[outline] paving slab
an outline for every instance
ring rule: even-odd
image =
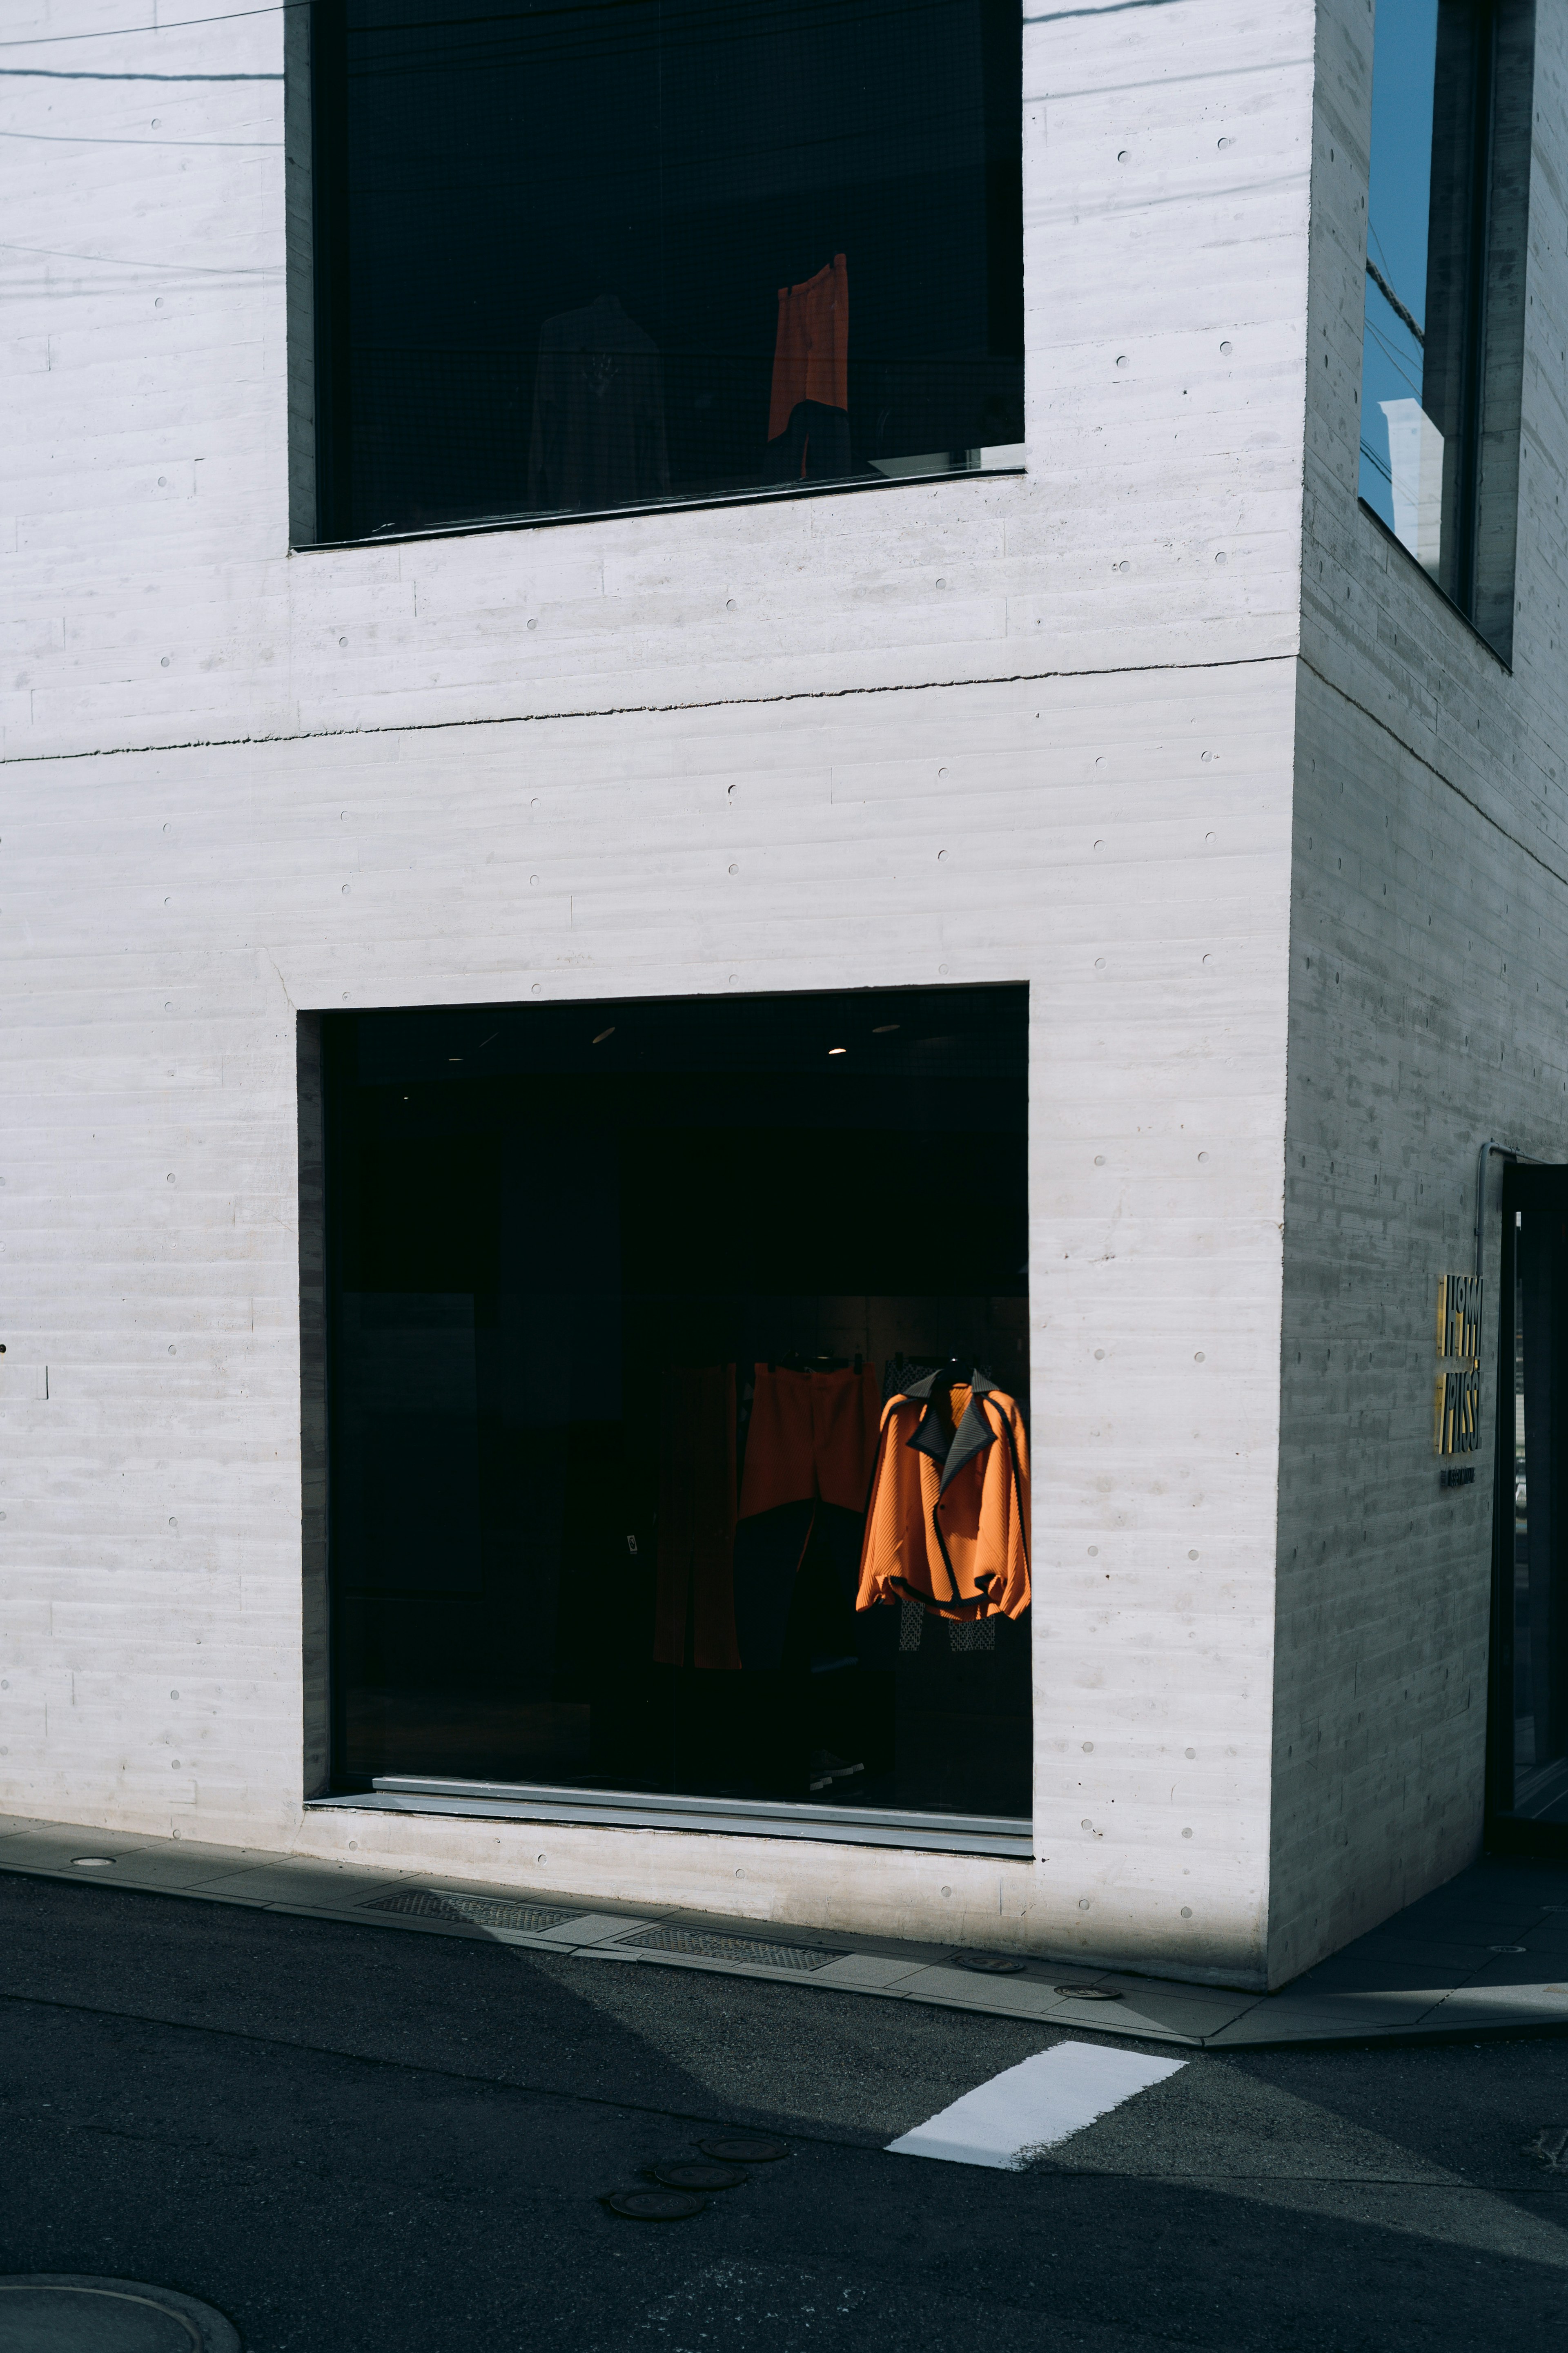
[[[1139,2017],[1160,2032],[1200,2043],[1221,2031],[1235,2020],[1252,2011],[1265,2011],[1258,1998],[1234,1993],[1226,2006],[1189,2001],[1184,1988],[1144,1985],[1125,1988],[1117,2010],[1129,2022],[1122,2031],[1132,2034],[1143,2031],[1130,2022]],[[1080,2003],[1073,2005],[1076,2019],[1089,2006]],[[1110,2022],[1102,2010],[1099,2021],[1102,2028]]]
[[[389,1893],[406,1883],[406,1875],[331,1865],[328,1872],[275,1862],[251,1864],[242,1870],[214,1873],[210,1867],[193,1883],[193,1892],[226,1900],[260,1905],[331,1902],[338,1909],[352,1905],[356,1895],[365,1900],[382,1890]]]
[[[1549,2017],[1568,2021],[1568,1975],[1557,1981],[1491,1982],[1458,1988],[1445,1997],[1442,2007],[1450,2015],[1479,2013],[1489,2009],[1515,2018],[1522,2012],[1543,2012]]]
[[[1319,2033],[1352,2028],[1358,2020],[1371,2027],[1414,2026],[1438,2006],[1444,1998],[1441,1989],[1415,1991],[1405,1996],[1378,1990],[1361,1997],[1282,1999],[1268,2013],[1276,2031]]]
[[[548,1946],[574,1947],[595,1944],[645,1931],[658,1926],[662,1915],[649,1914],[625,1915],[592,1911],[574,1913],[572,1918],[552,1929],[541,1932],[540,1941]]]
[[[121,1841],[108,1841],[89,1831],[68,1838],[34,1834],[0,1842],[7,1869],[44,1871],[86,1882],[193,1891],[222,1873],[233,1873],[237,1856],[231,1851],[189,1848],[182,1844],[149,1842],[145,1850],[131,1850]],[[79,1859],[89,1856],[112,1858],[109,1868],[84,1867]]]
[[[938,1967],[920,1969],[900,1981],[897,1989],[903,1998],[944,2004],[968,2010],[984,2007],[989,2013],[1029,2018],[1054,2015],[1067,2006],[1051,1986],[1028,1979],[984,1979],[984,2000],[977,2000],[975,1977],[969,1972]]]
[[[1488,1944],[1437,1940],[1415,1936],[1394,1936],[1381,1929],[1370,1933],[1346,1950],[1353,1957],[1347,1965],[1353,1969],[1390,1968],[1407,1976],[1412,1969],[1422,1969],[1448,1978],[1486,1963],[1491,1950]],[[1342,1957],[1336,1955],[1305,1973],[1296,1983],[1314,1980],[1342,1965]]]
[[[878,1954],[855,1952],[829,1963],[814,1974],[816,1983],[859,1989],[885,1989],[907,1984],[913,1978],[921,1974],[920,1965]]]

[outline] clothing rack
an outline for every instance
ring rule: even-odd
[[[767,1360],[769,1372],[773,1373],[781,1366],[788,1370],[828,1372],[850,1369],[851,1359],[826,1354],[808,1356],[797,1351],[789,1351],[777,1357],[771,1357]],[[858,1377],[863,1369],[863,1352],[856,1351],[852,1362],[853,1372]]]

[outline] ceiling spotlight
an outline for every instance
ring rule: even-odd
[[[889,1034],[901,1027],[899,1023],[874,1026],[871,1035],[882,1035]]]
[[[828,1050],[829,1057],[846,1055],[848,1050],[841,1046],[837,1046]]]
[[[463,1059],[463,1057],[448,1057],[448,1062],[454,1064],[460,1063]]]
[[[593,1039],[592,1043],[596,1046],[615,1034],[615,1024],[599,1033]]]

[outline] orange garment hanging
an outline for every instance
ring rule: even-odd
[[[1030,1603],[1028,1553],[1029,1478],[1026,1435],[1016,1401],[975,1372],[967,1385],[954,1379],[950,1391],[951,1423],[942,1409],[942,1379],[933,1373],[890,1399],[884,1409],[862,1553],[858,1609],[910,1598],[937,1616],[960,1620],[1021,1615]]]
[[[778,318],[768,433],[770,442],[785,433],[797,404],[807,399],[847,413],[848,315],[847,259],[839,254],[805,283],[778,290]]]
[[[754,1369],[754,1388],[739,1506],[740,1519],[814,1498],[858,1514],[863,1511],[878,1444],[880,1407],[879,1386],[871,1366],[826,1372],[758,1363]]]

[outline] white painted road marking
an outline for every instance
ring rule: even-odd
[[[1021,2169],[1034,2152],[1053,2147],[1146,2088],[1179,2071],[1187,2062],[1145,2055],[1100,2044],[1066,2040],[996,2075],[887,2146],[889,2152],[1015,2170]]]

